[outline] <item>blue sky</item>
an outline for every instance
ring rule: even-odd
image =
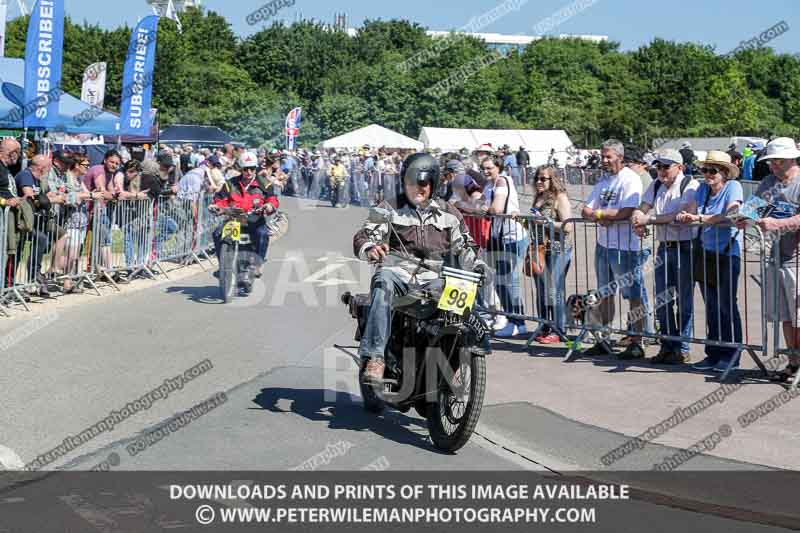
[[[721,54],[733,50],[741,41],[755,37],[763,31],[782,21],[788,24],[790,30],[768,44],[779,52],[800,53],[800,3],[796,0],[767,0],[760,2],[733,0],[674,0],[667,2],[626,0],[583,0],[589,7],[561,24],[551,32],[609,35],[610,39],[621,43],[623,50],[634,49],[656,37],[714,45]],[[335,11],[349,14],[351,25],[358,26],[366,19],[383,19],[402,18],[415,21],[431,29],[444,30],[458,28],[502,3],[502,0],[405,0],[401,1],[345,0],[330,2],[319,0],[295,0],[294,5],[282,9],[274,18],[292,22],[299,13],[302,17],[332,22]],[[150,13],[145,0],[66,0],[66,11],[74,20],[100,24],[104,27],[114,27],[126,23],[131,27],[140,17]],[[533,27],[562,8],[573,4],[574,0],[515,0],[520,8],[487,27],[482,31],[515,34],[534,34]],[[265,0],[204,0],[204,6],[225,16],[238,35],[246,36],[261,28],[247,24],[246,16],[264,4]],[[9,15],[13,17],[18,13],[15,0],[9,0]],[[32,6],[34,0],[26,0],[28,7]]]

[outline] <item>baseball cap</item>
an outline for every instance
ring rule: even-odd
[[[670,164],[684,164],[684,159],[678,150],[672,149],[663,149],[656,152],[655,163]]]
[[[223,166],[221,161],[219,157],[215,154],[210,156],[204,161],[206,161],[208,165],[213,166],[219,167]]]
[[[457,174],[462,174],[465,172],[465,168],[464,164],[460,161],[452,159],[454,160],[450,160],[446,163],[445,170],[453,172]]]

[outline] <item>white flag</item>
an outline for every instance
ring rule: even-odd
[[[7,6],[5,0],[0,0],[0,57],[4,57],[5,44],[6,30]]]
[[[174,20],[176,23],[178,32],[182,34],[182,26],[177,14],[177,12],[175,8],[172,0],[169,0],[165,16],[170,19]]]
[[[84,72],[81,96],[81,100],[92,106],[102,108],[104,103],[106,80],[106,72],[107,64],[104,62],[99,62],[88,66]]]

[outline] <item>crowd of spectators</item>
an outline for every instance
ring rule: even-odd
[[[497,338],[527,334],[525,315],[533,312],[546,321],[532,336],[540,344],[562,343],[572,311],[567,308],[565,281],[575,258],[570,234],[576,226],[565,221],[578,217],[597,224],[595,254],[590,264],[597,284],[595,318],[602,326],[613,323],[618,292],[630,308],[625,328],[630,334],[614,343],[623,347],[620,359],[645,358],[645,336],[660,333],[659,352],[649,360],[656,364],[689,364],[689,339],[699,335],[708,340],[705,359],[693,365],[695,369],[720,371],[737,366],[743,334],[738,296],[742,267],[744,225],[731,219],[745,200],[740,179],[758,179],[761,183],[755,194],[772,206],[757,223],[764,232],[800,229],[800,153],[793,139],[778,138],[763,146],[752,142],[741,155],[734,150],[709,152],[699,161],[687,142],[678,150],[647,152],[611,139],[598,150],[577,152],[566,164],[583,168],[597,168],[598,179],[580,212],[573,212],[576,198],[571,198],[554,149],[543,165],[533,167],[528,151],[484,144],[475,149],[446,153],[435,151],[444,174],[435,198],[453,204],[460,212],[485,261],[495,269],[495,283],[483,290],[478,301],[497,315],[492,322]],[[6,138],[0,145],[0,206],[10,206],[16,218],[49,221],[41,224],[14,224],[20,230],[12,244],[9,240],[5,287],[22,274],[40,294],[47,296],[55,279],[64,293],[82,289],[73,282],[82,271],[88,232],[98,212],[96,243],[100,268],[112,267],[113,229],[122,228],[126,264],[134,265],[142,260],[134,245],[142,214],[123,206],[128,201],[157,200],[175,202],[197,199],[202,192],[218,193],[226,181],[241,174],[237,164],[244,147],[229,144],[219,148],[163,147],[158,153],[146,147],[107,151],[101,163],[91,166],[83,153],[58,151],[33,157],[26,169],[13,176],[10,171],[21,157],[19,142]],[[334,206],[367,205],[398,201],[403,159],[415,151],[364,146],[354,150],[259,150],[258,182],[283,194],[328,201]],[[778,278],[779,290],[768,290],[767,317],[782,324],[788,347],[800,348],[796,276],[787,266]],[[171,216],[157,217],[154,253],[158,255],[177,230],[178,222]],[[798,241],[795,233],[785,234],[775,258],[782,266],[795,259]],[[704,298],[707,332],[695,332],[694,288]],[[521,276],[532,277],[535,310],[525,310]],[[521,188],[530,186],[532,207],[523,211],[520,202]],[[583,352],[588,355],[609,354],[609,346],[603,341]],[[649,293],[643,272],[653,263],[654,293]],[[800,358],[793,357],[781,377],[795,376]],[[114,269],[114,280],[125,280],[126,270]],[[51,252],[50,266],[43,270],[43,257]],[[26,264],[14,260],[25,254]],[[95,203],[107,208],[94,211]]]

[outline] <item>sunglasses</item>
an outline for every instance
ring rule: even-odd
[[[706,174],[715,175],[719,173],[719,169],[712,167],[703,167],[700,169],[701,173]]]
[[[672,164],[657,164],[655,165],[657,170],[667,170],[671,168]]]
[[[536,179],[535,177],[535,182],[545,182],[550,181],[550,178],[544,177],[537,177]]]

